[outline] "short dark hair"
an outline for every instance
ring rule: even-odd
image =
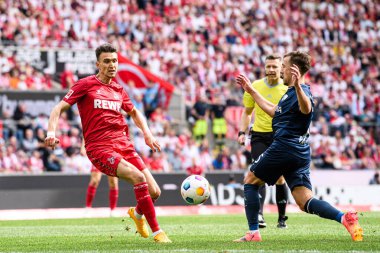
[[[277,60],[277,59],[281,60],[282,58],[280,54],[274,53],[269,55],[268,55],[265,60],[265,61],[268,60]]]
[[[104,43],[106,44],[103,44],[98,47],[97,47],[95,51],[97,60],[99,60],[99,56],[100,58],[101,53],[116,53],[117,51],[116,47],[109,43]]]
[[[311,57],[308,53],[300,51],[295,51],[285,54],[284,58],[286,57],[290,57],[290,59],[289,61],[291,65],[295,64],[299,68],[301,76],[302,75],[304,75],[311,67]]]

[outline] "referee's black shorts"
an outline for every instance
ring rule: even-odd
[[[265,152],[268,147],[272,144],[273,140],[273,132],[256,132],[251,130],[251,150],[252,162],[258,158],[261,154]]]

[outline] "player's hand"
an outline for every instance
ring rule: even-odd
[[[44,141],[45,145],[45,146],[50,147],[54,150],[59,143],[60,143],[59,139],[55,138],[57,137],[51,136],[47,136],[49,137],[46,137]]]
[[[158,142],[151,134],[147,135],[144,135],[144,138],[146,145],[150,147],[153,152],[160,152],[161,150],[160,144]]]
[[[251,83],[249,79],[243,74],[239,74],[236,78],[236,83],[240,86],[248,93],[254,92],[255,90],[251,85]]]
[[[302,85],[301,84],[302,77],[300,73],[299,69],[297,65],[293,64],[292,68],[291,66],[292,72],[291,70],[292,77],[292,81],[294,86],[298,88]]]
[[[246,135],[243,134],[239,135],[238,139],[238,143],[243,146],[245,145],[245,136]]]

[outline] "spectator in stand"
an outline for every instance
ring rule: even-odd
[[[23,171],[22,170],[22,164],[21,164],[19,159],[17,158],[16,151],[13,147],[14,146],[7,146],[5,151],[3,154],[3,165],[6,173]]]
[[[166,157],[165,153],[162,152],[158,153],[155,152],[155,153],[152,152],[150,157],[148,166],[149,166],[152,171],[161,172],[168,172],[169,170],[169,166]]]
[[[200,153],[199,160],[199,164],[202,164],[203,167],[206,172],[213,170],[212,164],[213,160],[213,159],[210,153],[210,149],[207,140],[204,140],[200,147],[199,146]]]
[[[150,83],[150,86],[148,87],[147,88],[144,95],[144,105],[146,117],[149,118],[152,113],[158,105],[158,95],[159,85],[156,83]]]
[[[29,154],[33,154],[31,153],[38,148],[38,142],[36,138],[34,136],[33,130],[29,128],[25,130],[25,135],[22,141],[22,149]]]
[[[145,111],[144,106],[143,98],[143,94],[139,93],[135,94],[134,93],[133,97],[131,97],[133,103],[138,110],[143,112]]]
[[[62,167],[62,172],[70,174],[78,174],[89,173],[91,167],[90,163],[86,163],[83,161],[83,157],[80,153],[80,148],[74,147],[69,147],[66,152],[66,156],[64,162],[63,169]]]
[[[10,87],[10,73],[8,72],[4,73],[0,73],[0,90],[8,90]]]
[[[229,149],[226,147],[224,147],[222,151],[219,152],[213,162],[213,166],[215,170],[231,170],[231,166],[232,162],[230,155]]]
[[[4,152],[2,147],[0,147],[0,172],[1,174],[5,174],[6,170],[5,168],[4,157],[5,152]]]
[[[62,170],[62,160],[58,158],[56,154],[53,152],[54,153],[50,153],[48,152],[46,157],[43,158],[44,166],[46,169],[46,171],[55,172],[61,172]]]
[[[156,128],[160,129],[159,132],[164,133],[168,132],[168,130],[170,127],[171,120],[170,118],[161,107],[156,107],[151,113],[149,119],[152,124],[152,132]]]
[[[40,152],[38,150],[34,150],[32,153],[32,156],[29,158],[28,165],[30,172],[34,174],[37,173],[41,173],[44,171],[44,167]]]
[[[243,154],[241,149],[236,149],[236,150],[231,156],[232,163],[231,166],[231,170],[244,170],[247,168],[248,164],[246,158]]]
[[[225,138],[227,131],[227,124],[226,120],[224,116],[224,113],[226,109],[226,106],[220,97],[215,97],[215,101],[212,103],[211,107],[212,129],[212,130],[217,147],[221,150],[223,149]]]
[[[205,169],[196,159],[193,159],[193,162],[191,166],[186,169],[187,174],[190,175],[204,175]]]
[[[16,107],[14,114],[13,115],[13,119],[16,121],[17,131],[16,135],[18,140],[21,141],[23,138],[24,134],[26,130],[27,129],[31,128],[32,119],[29,113],[27,113],[26,105],[21,103]]]
[[[18,150],[21,146],[20,142],[19,142],[15,136],[11,136],[8,140],[8,143],[7,141],[6,146],[11,146],[14,150],[14,151]]]
[[[371,147],[367,146],[364,147],[363,155],[361,158],[362,165],[361,168],[364,169],[377,169],[377,166],[374,158],[372,152]]]
[[[224,166],[223,165],[223,157],[221,153],[218,153],[216,157],[213,161],[212,163],[214,171],[215,170],[222,170]]]
[[[183,161],[184,159],[182,155],[182,147],[179,145],[177,145],[174,151],[172,151],[168,152],[168,163],[169,163],[171,167],[171,171],[180,172],[178,171],[183,171]]]
[[[46,114],[42,113],[41,113],[35,118],[34,119],[33,124],[33,128],[38,129],[47,129],[48,123],[48,116]]]
[[[74,84],[75,82],[74,73],[69,69],[68,64],[65,64],[64,70],[61,74],[61,88],[65,90],[71,88]]]
[[[194,118],[195,122],[193,129],[193,135],[195,139],[199,142],[203,140],[206,137],[208,129],[208,121],[207,123],[209,116],[209,104],[206,96],[205,95],[201,95],[199,99],[194,105],[191,111],[192,117]]]

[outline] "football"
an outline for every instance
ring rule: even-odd
[[[203,203],[209,198],[210,194],[210,187],[209,183],[207,179],[199,175],[191,175],[184,180],[181,186],[181,194],[183,198],[186,202],[187,203],[191,205],[198,205]]]

